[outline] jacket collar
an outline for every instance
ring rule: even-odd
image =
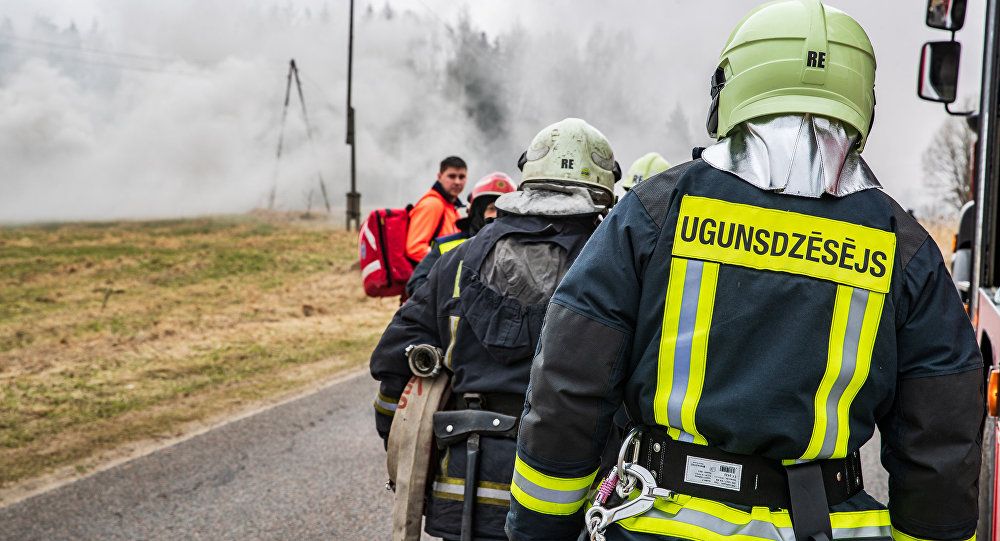
[[[434,185],[432,186],[432,190],[437,193],[447,202],[452,204],[457,208],[463,207],[464,205],[460,198],[454,197],[445,191],[443,187],[439,181],[435,181]]]

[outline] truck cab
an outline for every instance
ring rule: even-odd
[[[1000,48],[1000,0],[985,0],[986,11],[979,110],[956,114],[949,107],[956,99],[961,46],[954,38],[964,25],[966,0],[928,0],[926,22],[929,27],[951,32],[951,40],[925,43],[922,50],[918,80],[918,95],[923,99],[943,103],[949,113],[968,117],[970,125],[977,134],[972,183],[974,198],[962,208],[953,247],[952,276],[967,308],[982,352],[987,378],[984,382],[988,412],[984,428],[982,469],[980,473],[980,518],[977,539],[1000,541],[1000,529],[997,522],[1000,515],[1000,466],[998,413],[1000,415],[998,357],[1000,350],[1000,252],[997,245],[1000,222],[997,199],[1000,194],[1000,163],[997,159],[1000,143],[997,133],[998,90],[1000,86],[999,54]]]

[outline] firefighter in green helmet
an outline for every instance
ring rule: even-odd
[[[608,140],[599,130],[579,118],[568,118],[543,128],[533,139],[517,163],[521,173],[519,190],[501,194],[494,202],[498,216],[468,240],[441,255],[428,274],[427,282],[397,311],[371,356],[371,373],[380,383],[374,406],[376,430],[387,442],[391,478],[404,481],[395,493],[395,512],[404,509],[411,513],[394,513],[394,532],[407,532],[406,540],[419,538],[420,508],[425,510],[424,530],[432,536],[463,541],[506,539],[504,524],[509,505],[518,419],[523,409],[530,371],[549,298],[613,202],[613,185],[622,176]],[[420,346],[440,351],[437,368],[448,383],[408,385],[414,375],[407,353]],[[436,412],[414,407],[418,394],[425,398],[437,388],[445,410]],[[482,183],[484,203],[487,193],[508,190],[510,178]],[[430,441],[418,446],[421,425],[432,429],[437,451],[432,462]],[[418,482],[429,478],[427,493]]]
[[[633,187],[601,224],[552,297],[535,359],[519,436],[506,530],[511,540],[573,540],[586,528],[590,539],[901,539],[963,540],[975,537],[983,417],[983,362],[974,334],[936,245],[924,229],[884,192],[861,155],[873,124],[875,56],[867,34],[853,18],[816,0],[778,0],[753,9],[732,32],[712,78],[708,131],[719,140],[695,159]],[[882,439],[882,462],[889,475],[888,509],[864,493],[859,450],[878,426]],[[623,402],[634,424],[611,471],[599,471],[600,455],[617,409]]]
[[[640,182],[669,169],[670,163],[658,153],[654,152],[650,152],[637,159],[631,166],[619,184],[623,191],[627,192]]]

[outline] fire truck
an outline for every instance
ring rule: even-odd
[[[986,8],[980,101],[977,111],[957,112],[950,110],[956,99],[962,45],[955,40],[955,34],[964,27],[967,0],[928,0],[926,22],[929,27],[952,33],[949,40],[928,42],[922,47],[918,79],[918,94],[922,99],[943,103],[949,113],[967,117],[970,126],[978,135],[973,155],[972,184],[974,198],[962,208],[954,244],[952,271],[954,281],[967,306],[983,356],[987,378],[985,385],[988,410],[983,439],[983,464],[980,476],[980,520],[977,539],[999,541],[1000,493],[998,438],[1000,405],[998,398],[1000,339],[1000,251],[997,246],[1000,217],[998,202],[1000,195],[1000,141],[997,130],[998,94],[1000,83],[999,51],[1000,7],[997,0],[984,0]]]

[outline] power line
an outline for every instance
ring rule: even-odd
[[[74,63],[130,71],[191,76],[199,76],[197,73],[185,71],[151,67],[131,65],[66,55],[65,53],[51,51],[49,52],[60,60]],[[38,57],[37,53],[24,50],[20,46],[8,43],[7,45],[15,49],[8,52],[26,57]]]
[[[169,62],[176,61],[177,58],[118,51],[114,51],[87,47],[24,37],[6,33],[0,32],[0,38],[44,47],[65,49],[77,52],[143,60],[149,60],[161,62]]]

